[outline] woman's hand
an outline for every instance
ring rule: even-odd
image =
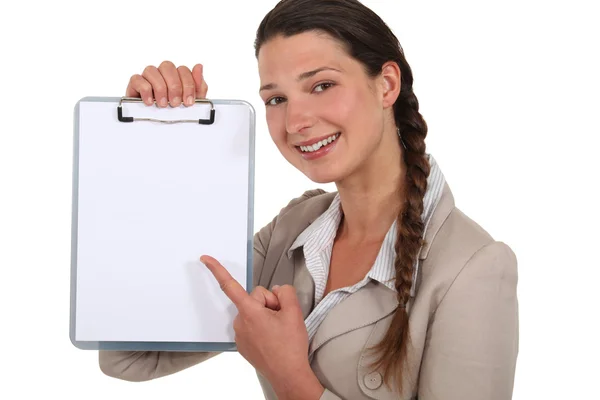
[[[139,97],[148,105],[153,105],[155,100],[159,107],[166,107],[170,104],[173,107],[179,107],[182,103],[189,107],[194,104],[196,98],[202,99],[206,97],[208,87],[203,77],[203,66],[197,63],[190,72],[189,67],[183,66],[176,67],[171,61],[163,61],[158,68],[151,66],[147,66],[143,71],[142,75],[136,74],[132,76],[126,90],[126,97]]]
[[[215,277],[224,293],[232,300],[238,311],[233,324],[238,352],[259,371],[271,384],[280,399],[319,399],[324,389],[312,371],[308,359],[308,336],[302,313],[294,287],[288,285],[274,287],[272,292],[258,286],[249,296],[246,291],[228,272],[218,261],[211,257],[202,256],[200,260],[204,263]]]

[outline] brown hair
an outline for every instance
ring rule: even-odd
[[[419,111],[419,104],[412,87],[413,81],[412,71],[406,60],[398,39],[377,14],[356,0],[282,0],[265,16],[258,29],[255,44],[255,53],[257,58],[261,47],[268,40],[278,35],[289,36],[308,31],[326,32],[344,45],[348,54],[363,65],[369,76],[376,77],[381,73],[383,64],[389,61],[397,62],[401,72],[401,92],[393,107],[395,121],[400,133],[399,143],[403,144],[406,175],[404,204],[397,218],[397,239],[395,245],[396,257],[394,262],[396,274],[395,284],[399,304],[383,340],[373,348],[378,356],[373,366],[384,369],[384,381],[390,387],[390,378],[394,376],[398,391],[402,391],[402,376],[406,366],[407,348],[410,342],[406,305],[409,299],[413,277],[413,266],[423,243],[422,236],[425,227],[422,221],[423,203],[430,167],[426,154],[425,138],[427,133],[427,126]]]

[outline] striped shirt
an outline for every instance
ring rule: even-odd
[[[328,276],[333,245],[342,216],[341,203],[338,193],[328,209],[297,237],[288,252],[290,258],[295,249],[302,247],[306,266],[315,284],[314,308],[308,316],[305,321],[310,341],[329,311],[343,300],[363,287],[371,280],[378,281],[395,291],[395,271],[394,262],[396,254],[394,248],[396,237],[396,220],[392,225],[386,235],[372,268],[361,281],[352,286],[337,289],[330,292],[323,298]],[[441,195],[445,182],[445,178],[432,156],[428,155],[431,168],[426,193],[424,197],[424,207],[422,217],[426,228]],[[418,261],[417,259],[413,276],[413,290],[418,268]]]

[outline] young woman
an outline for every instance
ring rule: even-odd
[[[396,37],[378,16],[356,0],[283,0],[265,17],[258,29],[255,47],[269,131],[281,154],[315,183],[336,182],[337,192],[309,191],[289,203],[254,239],[254,289],[249,296],[216,260],[204,255],[202,259],[239,311],[234,324],[238,351],[256,368],[266,399],[367,399],[474,400],[511,398],[518,347],[517,261],[513,252],[455,207],[451,191],[433,157],[426,152],[427,125],[420,114],[411,71]],[[126,94],[163,107],[193,104],[194,97],[206,98],[207,89],[200,64],[192,70],[165,62],[131,78]],[[131,381],[148,380],[174,373],[212,357],[216,353],[122,352],[100,351],[100,367],[108,375]]]

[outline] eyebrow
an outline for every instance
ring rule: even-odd
[[[301,74],[297,77],[296,81],[301,81],[309,78],[312,77],[318,73],[323,71],[330,70],[338,72],[342,72],[340,70],[330,67],[321,67],[314,70],[308,71]],[[273,83],[269,83],[260,87],[259,93],[265,90],[271,90],[277,88],[277,85]]]

